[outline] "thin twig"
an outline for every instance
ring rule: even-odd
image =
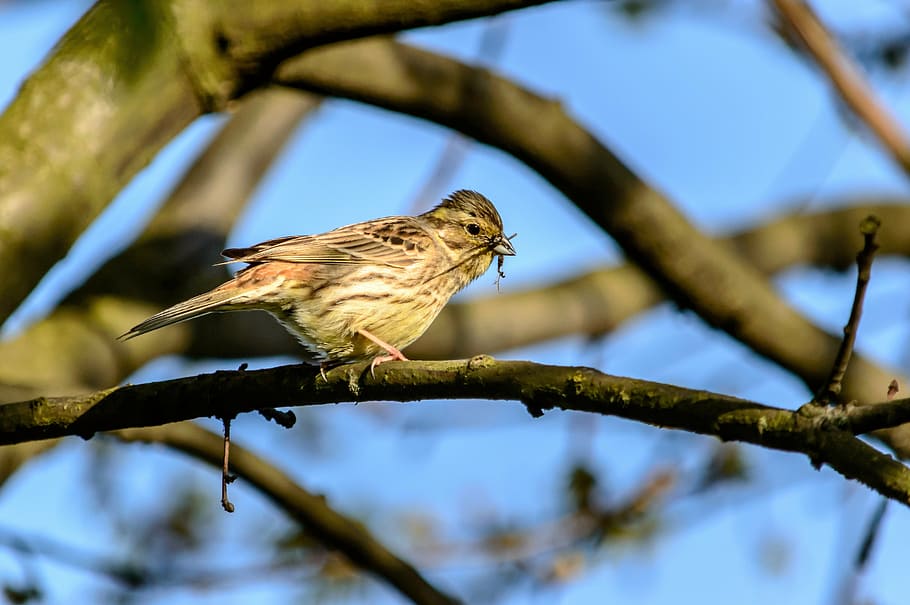
[[[857,255],[856,260],[858,270],[856,288],[849,319],[843,330],[844,336],[834,361],[829,379],[813,400],[814,403],[828,404],[837,401],[841,392],[843,380],[854,348],[856,336],[860,322],[865,294],[871,275],[871,268],[874,256],[879,247],[876,241],[876,235],[881,224],[880,218],[870,215],[860,223],[860,230],[864,238],[864,246]]]
[[[783,25],[793,32],[811,56],[828,77],[846,104],[869,128],[905,172],[910,174],[910,144],[899,123],[877,99],[873,91],[864,79],[859,69],[844,53],[809,5],[802,0],[771,0],[782,20]]]
[[[223,448],[222,478],[221,491],[222,492],[221,503],[224,510],[229,513],[233,513],[235,508],[228,498],[228,490],[227,486],[236,479],[235,475],[230,474],[229,470],[230,448],[230,427],[234,415],[225,415],[222,419],[224,429]]]

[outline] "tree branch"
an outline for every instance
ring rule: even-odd
[[[824,72],[845,103],[867,126],[904,172],[910,175],[910,144],[899,123],[877,99],[872,89],[864,80],[859,69],[845,54],[809,5],[804,0],[771,0],[779,15],[784,26],[794,33],[812,58]]]
[[[46,317],[13,338],[0,343],[0,401],[11,401],[29,397],[89,391],[121,382],[127,375],[157,356],[178,351],[186,346],[186,338],[179,331],[159,335],[126,346],[115,338],[128,325],[134,324],[182,292],[189,296],[217,284],[224,274],[210,265],[224,246],[224,239],[265,170],[299,123],[320,104],[314,95],[271,89],[248,95],[203,153],[195,160],[136,243],[102,266],[85,284],[67,297],[63,304]],[[0,448],[0,485],[28,459],[53,447],[51,442]]]
[[[564,111],[563,107],[485,69],[471,67],[445,57],[384,39],[377,38],[314,49],[280,65],[274,79],[279,83],[333,96],[342,96],[438,122],[508,152],[550,181],[619,243],[630,258],[641,267],[681,306],[693,309],[706,323],[725,331],[757,352],[799,376],[813,392],[823,384],[840,341],[810,322],[781,299],[766,280],[726,246],[701,234],[658,192],[652,189]],[[843,399],[870,402],[897,374],[856,355],[848,372]],[[890,436],[892,446],[910,453],[910,433]]]
[[[546,0],[444,0],[433,2],[354,0],[323,2],[319,0],[206,2],[197,0],[141,1],[99,0],[60,41],[42,67],[32,74],[0,118],[0,265],[6,267],[0,278],[0,322],[9,315],[121,188],[169,141],[203,112],[225,109],[226,104],[265,81],[278,61],[303,49],[333,41],[478,17],[538,4]]]
[[[231,446],[231,468],[234,473],[258,490],[276,506],[284,511],[325,546],[338,551],[355,564],[393,586],[415,603],[426,604],[452,604],[458,601],[445,594],[425,580],[414,567],[391,552],[358,521],[344,516],[329,506],[323,496],[308,492],[273,464],[234,442]],[[173,426],[120,430],[113,433],[119,439],[130,442],[160,443],[186,453],[216,468],[222,464],[222,438],[195,424],[183,423]]]
[[[549,366],[525,362],[500,362],[483,356],[464,361],[387,363],[376,370],[377,378],[370,378],[367,364],[355,364],[332,369],[323,381],[317,367],[287,366],[257,371],[223,372],[141,385],[118,387],[82,396],[46,398],[0,405],[0,445],[68,435],[92,436],[95,432],[164,424],[199,417],[238,414],[264,407],[381,400],[404,401],[441,398],[473,398],[521,401],[533,416],[554,408],[617,416],[655,425],[757,444],[765,447],[806,454],[814,465],[827,464],[847,478],[858,480],[887,497],[910,506],[910,468],[871,447],[840,426],[850,418],[819,414],[817,406],[807,406],[796,412],[714,393],[607,375],[589,368]],[[910,399],[885,403],[901,422],[910,420]]]
[[[292,107],[262,99],[252,110],[271,119],[241,118],[247,110],[242,108],[225,130],[223,144],[212,143],[226,153],[206,152],[208,169],[190,170],[192,185],[181,185],[137,243],[112,261],[46,318],[10,340],[0,342],[0,401],[13,401],[41,395],[56,395],[100,389],[122,381],[131,371],[160,355],[177,354],[200,358],[223,357],[243,358],[300,354],[299,345],[267,315],[259,313],[214,315],[123,344],[114,339],[125,328],[185,294],[189,296],[219,283],[223,274],[210,266],[222,247],[217,232],[238,212],[256,180],[249,163],[265,165],[259,154],[265,138],[242,136],[241,121],[256,135],[291,131],[294,116],[280,117]],[[510,349],[571,335],[602,336],[665,299],[663,292],[642,270],[629,264],[604,268],[550,283],[449,304],[422,338],[409,347],[408,352],[417,359],[450,359]],[[842,243],[855,236],[856,225],[869,213],[879,216],[888,227],[880,235],[880,254],[910,257],[910,239],[900,236],[910,230],[910,207],[904,198],[854,198],[836,203],[856,206],[788,215],[721,239],[767,276],[800,265],[843,270],[856,260],[852,249]],[[182,235],[173,215],[191,218],[196,207],[195,220],[211,221],[212,235],[200,237],[207,229],[203,224],[188,223]],[[105,343],[97,355],[86,356],[102,336]],[[234,153],[243,150],[254,157],[245,161]],[[161,245],[176,254],[161,256]]]
[[[104,265],[51,314],[12,339],[0,343],[0,401],[105,388],[120,381],[153,358],[187,347],[188,334],[180,329],[125,344],[115,339],[126,328],[182,296],[188,297],[219,284],[227,275],[223,268],[212,268],[235,221],[264,173],[301,121],[320,105],[317,97],[273,89],[249,95],[201,155],[193,162],[138,240]]]
[[[813,402],[825,404],[836,402],[842,390],[843,380],[846,373],[852,356],[862,314],[865,295],[871,276],[871,269],[875,254],[880,248],[875,238],[882,221],[877,217],[871,214],[860,223],[860,230],[864,238],[864,245],[856,258],[858,272],[854,296],[848,321],[843,329],[843,338],[839,348],[828,379],[822,389],[813,397]]]
[[[229,73],[235,74],[232,80],[242,88],[256,86],[267,80],[273,68],[283,60],[315,47],[341,41],[488,16],[546,3],[553,0],[441,0],[416,2],[412,0],[336,0],[332,2],[274,2],[267,0],[232,0],[217,16],[219,20],[217,26],[206,19],[206,28],[221,37],[219,48],[206,49],[202,56],[207,70],[219,57]],[[193,17],[180,11],[179,20],[185,22]],[[226,98],[236,97],[238,90],[229,91]],[[195,4],[190,2],[189,7],[195,10]],[[221,57],[212,52],[219,50]]]

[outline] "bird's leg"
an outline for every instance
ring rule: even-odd
[[[379,346],[383,349],[388,352],[388,355],[378,356],[373,359],[370,365],[371,376],[375,378],[374,370],[376,366],[387,361],[397,360],[404,361],[409,361],[397,348],[387,343],[366,330],[358,328],[357,333],[371,341]]]

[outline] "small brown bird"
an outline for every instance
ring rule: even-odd
[[[323,366],[372,358],[371,370],[386,360],[407,360],[400,350],[413,342],[426,330],[451,297],[488,269],[494,256],[511,256],[516,253],[503,231],[501,217],[489,199],[474,191],[458,190],[433,209],[418,216],[393,216],[345,226],[323,234],[277,238],[246,248],[224,250],[222,254],[233,262],[249,263],[230,280],[212,290],[164,310],[132,328],[120,338],[125,339],[214,312],[246,310],[268,310]]]

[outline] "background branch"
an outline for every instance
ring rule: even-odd
[[[212,266],[220,257],[227,235],[261,177],[305,116],[310,115],[320,102],[316,97],[271,89],[249,97],[189,169],[136,242],[106,264],[50,314],[15,337],[0,344],[0,401],[105,388],[117,383],[150,360],[186,346],[188,338],[184,330],[169,331],[124,344],[115,339],[125,329],[179,297],[187,297],[214,286],[226,277],[225,268]]]
[[[628,343],[634,353],[620,362],[645,376],[680,374],[690,384],[726,385],[763,402],[802,400],[808,396],[789,378],[724,337],[694,325],[685,311],[693,306],[710,323],[762,351],[762,332],[779,347],[762,353],[789,368],[781,350],[805,357],[803,366],[794,370],[808,386],[814,377],[827,376],[825,338],[811,340],[821,331],[793,331],[803,321],[798,314],[779,314],[786,305],[755,310],[769,300],[780,300],[774,288],[760,277],[792,265],[791,258],[825,258],[829,266],[846,267],[855,248],[855,221],[826,241],[812,239],[829,226],[809,227],[801,234],[785,230],[777,243],[767,240],[754,245],[757,263],[727,238],[710,241],[649,184],[659,182],[707,225],[731,220],[735,204],[767,203],[769,210],[783,207],[778,193],[794,186],[840,191],[850,173],[841,169],[865,165],[845,161],[822,186],[809,168],[819,169],[820,163],[799,162],[787,177],[748,180],[772,165],[760,155],[766,142],[776,144],[774,159],[786,156],[789,139],[779,133],[772,142],[764,116],[805,124],[818,102],[777,108],[773,102],[795,89],[807,76],[798,69],[775,70],[775,81],[796,85],[764,86],[755,77],[718,82],[713,90],[704,56],[713,59],[723,53],[703,54],[695,72],[685,76],[697,85],[665,93],[674,85],[658,73],[653,82],[647,62],[623,63],[614,73],[605,53],[644,42],[639,36],[623,36],[619,7],[565,3],[515,19],[514,43],[502,68],[514,76],[512,82],[466,65],[449,69],[391,43],[393,63],[405,75],[381,72],[386,57],[380,52],[347,66],[340,61],[314,85],[301,80],[301,91],[330,91],[371,102],[386,95],[383,84],[402,96],[379,104],[397,111],[395,103],[410,103],[415,114],[468,129],[452,136],[471,136],[509,152],[534,169],[550,166],[542,175],[612,234],[641,268],[632,265],[571,277],[571,271],[591,265],[579,250],[597,255],[597,233],[578,227],[574,210],[563,211],[546,205],[554,200],[541,188],[538,172],[514,175],[515,166],[498,152],[473,148],[462,176],[483,191],[485,186],[507,216],[528,220],[516,230],[541,229],[539,247],[534,235],[524,249],[524,279],[546,275],[550,283],[517,283],[527,289],[450,307],[424,341],[408,352],[417,357],[469,355],[575,334],[598,338],[625,320],[669,298],[672,302],[609,343],[584,343],[582,339],[541,348],[540,355],[598,357]],[[472,522],[481,550],[486,539],[514,537],[516,527],[542,527],[542,534],[527,533],[528,538],[546,549],[547,527],[540,519],[561,519],[582,502],[623,505],[633,516],[641,503],[647,515],[626,528],[639,533],[626,543],[634,548],[665,533],[667,518],[677,514],[662,499],[619,502],[615,495],[630,491],[628,470],[658,467],[672,453],[674,473],[689,474],[701,449],[721,449],[722,444],[687,433],[702,432],[803,454],[814,465],[828,464],[906,503],[908,469],[856,438],[856,434],[896,426],[910,419],[910,405],[905,401],[824,411],[808,406],[795,413],[709,393],[672,392],[673,386],[626,382],[580,368],[505,367],[479,358],[465,366],[413,365],[385,370],[376,385],[360,376],[360,368],[341,369],[343,374],[329,386],[350,397],[390,396],[391,391],[440,397],[461,388],[487,398],[500,392],[522,400],[533,415],[553,406],[590,410],[588,413],[554,414],[546,422],[532,424],[521,413],[521,407],[472,403],[432,406],[436,410],[384,405],[303,411],[295,434],[282,435],[282,444],[268,438],[277,427],[251,418],[257,430],[246,436],[240,423],[237,437],[261,438],[275,460],[285,460],[288,451],[305,448],[303,459],[319,456],[319,467],[307,465],[306,480],[326,484],[354,512],[358,497],[364,520],[410,512],[410,526],[395,527],[420,545],[466,544],[463,533],[452,533],[454,540],[438,540],[453,519]],[[68,246],[67,230],[78,231],[168,140],[201,112],[238,107],[298,58],[319,57],[314,44],[506,9],[531,3],[512,0],[454,0],[420,6],[397,0],[343,0],[329,5],[311,0],[275,4],[269,0],[215,4],[194,0],[139,1],[126,6],[102,0],[70,34],[68,56],[50,55],[59,80],[35,78],[25,85],[15,104],[21,121],[8,122],[9,115],[0,117],[0,150],[4,149],[4,129],[26,142],[11,140],[10,153],[21,147],[24,159],[15,168],[15,184],[0,169],[0,263],[7,245],[20,242],[19,224],[4,225],[13,212],[32,208],[43,216],[23,225],[32,246],[14,252],[28,255],[21,264],[6,265],[13,274],[20,268],[28,273]],[[224,233],[232,226],[242,201],[183,207],[186,216],[167,208],[143,238],[66,300],[45,322],[37,322],[11,343],[0,343],[0,399],[19,403],[0,407],[0,415],[29,414],[35,432],[75,430],[86,436],[118,414],[164,406],[168,417],[179,415],[167,406],[172,400],[198,412],[225,415],[223,407],[242,404],[221,395],[236,388],[244,392],[231,372],[197,380],[125,388],[98,395],[147,362],[167,354],[248,357],[300,350],[287,335],[264,314],[233,314],[182,325],[131,343],[118,343],[112,339],[139,318],[222,280],[226,272],[207,266],[218,259]],[[28,527],[32,515],[39,523],[69,521],[63,516],[42,518],[29,483],[37,477],[41,490],[64,490],[68,486],[43,472],[61,470],[80,496],[70,502],[104,512],[120,547],[142,555],[153,566],[161,560],[163,581],[186,582],[168,590],[211,590],[218,573],[235,571],[233,587],[280,591],[356,590],[360,575],[343,556],[323,549],[268,505],[258,519],[241,519],[240,531],[256,530],[251,546],[266,549],[274,558],[230,570],[195,569],[192,557],[208,548],[223,550],[237,533],[212,531],[212,514],[225,523],[212,499],[218,482],[198,484],[187,477],[198,471],[157,452],[132,452],[99,439],[88,445],[65,441],[77,449],[62,451],[36,470],[40,476],[23,475],[3,494],[8,507],[19,506],[15,526]],[[321,154],[316,163],[336,164],[339,179],[323,172],[289,170],[275,184],[324,189],[328,200],[356,200],[363,208],[412,190],[400,179],[426,165],[425,146],[441,139],[435,127],[422,127],[399,115],[389,118],[342,102],[327,113],[317,137],[329,136],[328,149],[350,136],[351,157]],[[547,585],[570,580],[585,565],[583,549],[593,556],[613,547],[597,538],[608,519],[589,520],[577,533],[553,529],[581,543],[553,561],[552,576],[544,568],[549,555],[519,548],[497,569],[447,569],[439,576],[459,575],[458,589],[472,603],[478,577],[490,574],[497,597],[507,590],[547,590]],[[701,521],[714,507],[706,499],[721,496],[720,491],[761,489],[763,501],[796,478],[816,489],[847,490],[855,499],[869,497],[828,473],[809,479],[809,466],[786,464],[794,459],[764,449],[729,447],[743,453],[737,472],[741,485],[721,485],[712,478],[728,471],[700,468],[693,479],[704,477],[705,491],[698,483],[671,489],[695,496],[689,505]],[[811,309],[812,317],[834,326],[832,306],[842,307],[840,297],[826,295],[847,280],[800,271],[779,281],[783,293]],[[283,370],[249,379],[260,382],[245,391],[247,403],[258,406],[261,392],[278,399],[306,396],[312,378],[301,368]],[[884,316],[862,340],[862,351],[900,362],[905,325],[901,317],[884,326]],[[406,36],[460,56],[467,54],[483,23]],[[611,457],[617,421],[599,415],[626,415],[642,422],[680,427],[684,432],[654,431],[634,424],[621,438],[635,440],[634,456]],[[47,451],[57,440],[38,441],[0,448],[0,483],[37,452]],[[759,60],[800,68],[775,51],[776,40],[751,27],[748,41],[724,33],[723,43],[769,51]],[[865,384],[847,376],[847,394],[861,393],[864,404],[885,397],[886,384],[860,366]],[[131,486],[150,468],[169,485],[167,497],[138,498]],[[578,74],[601,73],[597,82],[574,75],[549,59],[585,40]],[[533,498],[509,498],[501,505],[501,470],[526,489],[543,479],[551,487],[535,490]],[[500,430],[506,429],[516,445],[505,449],[513,453],[540,450],[540,465],[522,465],[518,475],[514,456],[501,456]],[[591,122],[583,128],[559,105],[513,83],[536,82]],[[186,359],[162,359],[142,375],[195,373]],[[556,253],[571,256],[562,266],[536,262],[550,253],[549,243],[582,236]],[[154,173],[172,161],[184,162],[183,143],[199,141],[192,130],[162,158]],[[754,112],[761,120],[737,119],[735,131],[721,128],[728,116],[714,106]],[[711,344],[690,357],[679,340],[685,331]],[[876,285],[875,304],[904,286],[896,280]],[[42,170],[45,190],[32,199],[29,179]],[[463,470],[473,492],[449,494]],[[722,194],[726,210],[708,215],[712,194]],[[742,103],[740,85],[756,86],[761,96]],[[305,155],[326,144],[325,137],[301,142]],[[573,29],[555,29],[556,19],[588,20]],[[19,286],[16,275],[0,278],[14,299]],[[624,111],[634,115],[653,109],[651,118],[621,123]],[[231,185],[230,176],[218,178],[219,163],[204,180]],[[897,385],[904,377],[875,366],[888,383]],[[75,263],[60,267],[71,283],[86,271],[72,270]],[[638,348],[654,344],[662,349],[660,356],[642,356]],[[618,149],[647,183],[615,157]],[[68,154],[82,154],[81,167],[70,167]],[[132,191],[125,191],[117,210],[127,210]],[[892,262],[882,276],[895,275],[905,268]],[[664,54],[685,67],[685,53]],[[813,88],[812,102],[826,99],[823,89]],[[548,372],[549,383],[531,381],[532,375]],[[864,160],[877,154],[851,144]],[[892,435],[897,452],[906,427]],[[428,482],[411,480],[412,473],[428,473]],[[648,333],[657,324],[671,324],[669,330]],[[75,414],[73,422],[59,421],[62,412]],[[319,208],[338,217],[347,209]],[[829,132],[843,136],[839,120]],[[595,31],[592,16],[607,22]],[[659,132],[659,154],[650,148]],[[521,216],[524,208],[536,209],[535,216]],[[636,20],[654,17],[644,8]],[[669,154],[688,154],[667,164]],[[141,488],[157,492],[159,486],[143,483]],[[53,240],[46,249],[40,240],[50,236]],[[802,371],[815,364],[815,376]],[[234,145],[242,156],[243,138]],[[422,570],[427,563],[416,549]],[[67,22],[75,18],[74,10],[66,13]],[[665,98],[681,102],[658,105]]]
[[[813,324],[782,300],[765,279],[726,246],[699,233],[666,198],[645,183],[564,111],[563,107],[485,69],[470,67],[449,58],[380,38],[373,38],[316,49],[283,63],[276,72],[275,82],[333,96],[341,96],[438,122],[508,152],[548,180],[616,240],[632,261],[642,267],[677,303],[696,312],[706,323],[720,329],[801,378],[814,393],[824,382],[840,341]],[[870,403],[897,374],[856,355],[845,380],[844,399]],[[890,446],[903,454],[910,453],[910,431],[897,431],[885,436]]]
[[[264,1],[215,3],[180,0],[172,2],[99,0],[65,35],[42,67],[33,73],[0,118],[0,265],[7,267],[0,278],[0,321],[5,320],[112,198],[173,138],[202,113],[224,109],[227,103],[263,83],[277,61],[309,47],[333,41],[473,18],[541,3],[533,0],[451,0],[429,3],[377,0],[334,2],[307,1],[280,3]]]
[[[0,376],[17,367],[22,371],[0,381],[5,400],[10,401],[45,394],[59,394],[102,388],[123,380],[135,368],[162,354],[181,354],[197,358],[223,357],[246,358],[273,355],[299,355],[299,346],[266,314],[235,314],[212,316],[148,336],[153,342],[128,341],[128,350],[114,340],[131,319],[106,327],[109,352],[86,367],[82,353],[96,341],[99,331],[65,329],[70,323],[92,324],[92,299],[107,301],[116,310],[120,295],[127,289],[131,301],[148,300],[147,307],[152,312],[185,293],[197,292],[223,279],[219,270],[210,266],[222,247],[215,238],[207,248],[198,248],[168,264],[167,257],[149,258],[146,252],[141,260],[130,250],[110,264],[129,270],[130,279],[113,280],[117,273],[112,270],[108,277],[95,277],[48,317],[11,340],[0,343]],[[640,269],[625,265],[600,269],[551,283],[450,304],[422,338],[408,349],[415,358],[450,359],[520,347],[570,335],[603,336],[631,318],[665,300],[662,290]],[[880,234],[881,255],[910,257],[910,240],[899,235],[910,229],[910,206],[898,205],[903,198],[877,199],[857,198],[838,202],[855,206],[784,216],[723,239],[764,274],[771,275],[800,265],[842,270],[856,259],[850,248],[841,243],[855,236],[856,224],[869,213],[879,215],[888,228]],[[180,206],[192,201],[221,200],[226,206],[220,211],[214,208],[202,215],[214,219],[237,212],[252,182],[222,189],[218,172],[209,175],[213,180],[211,194],[194,186]],[[53,363],[38,363],[35,352],[46,335],[53,335],[57,356]],[[231,174],[247,174],[243,165],[215,155],[213,160]],[[226,148],[254,151],[256,142],[239,140]],[[143,240],[155,241],[155,220]],[[172,204],[165,204],[161,220],[166,222]],[[130,316],[143,315],[145,303]],[[190,231],[180,240],[195,241]],[[273,128],[291,130],[280,121]],[[277,108],[270,105],[262,110],[276,113]],[[263,132],[262,124],[252,130]]]
[[[432,585],[411,565],[393,553],[380,542],[358,521],[340,514],[330,507],[323,496],[310,493],[273,464],[239,445],[231,443],[231,471],[258,490],[277,507],[301,524],[303,530],[311,534],[328,548],[337,550],[353,563],[393,586],[415,603],[426,604],[450,604],[458,602]],[[222,437],[192,423],[181,423],[176,425],[150,428],[120,430],[113,433],[115,437],[128,442],[160,443],[190,455],[216,468],[220,468],[222,461]]]
[[[795,35],[811,57],[823,71],[848,107],[862,120],[904,172],[910,175],[910,144],[899,123],[877,99],[872,89],[864,80],[860,70],[845,54],[810,6],[804,0],[771,0],[784,27]]]

